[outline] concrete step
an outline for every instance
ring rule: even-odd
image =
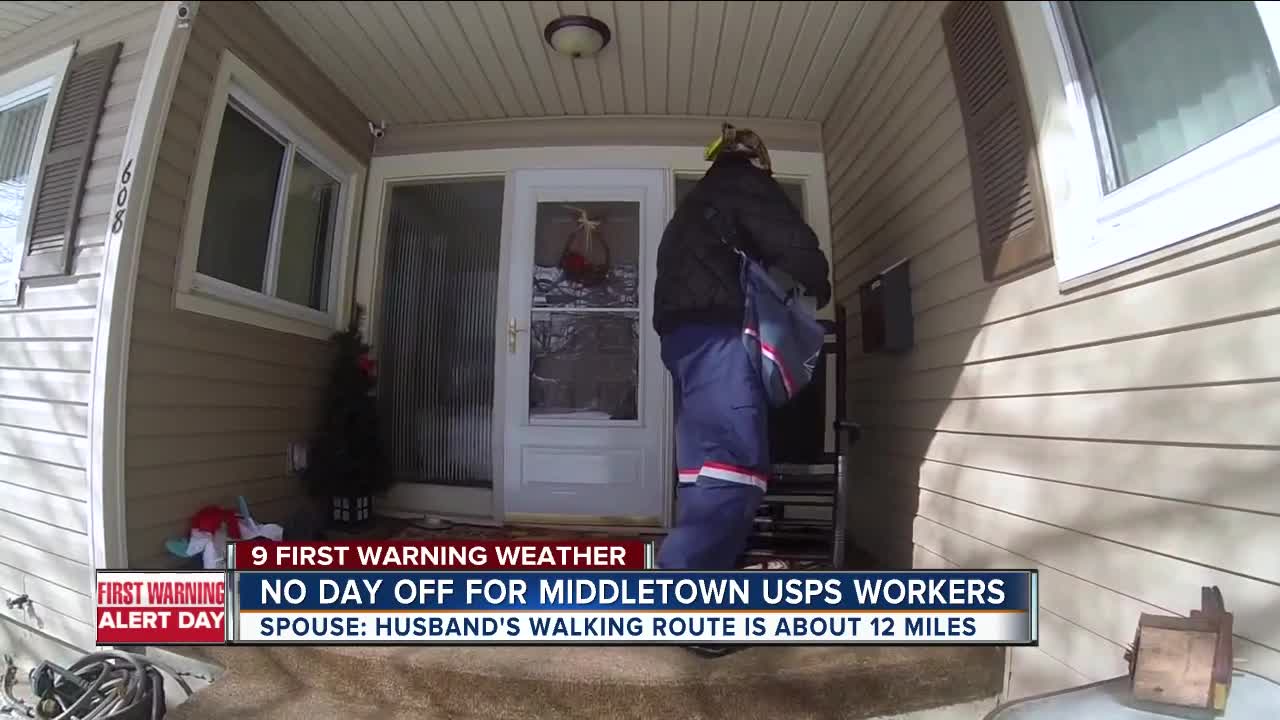
[[[417,718],[556,720],[687,718],[694,720],[734,719],[853,720],[955,705],[992,697],[1000,691],[1003,657],[1000,648],[910,647],[756,647],[711,661],[672,647],[466,647],[335,648],[331,647],[239,647],[200,649],[202,656],[226,668],[219,680],[174,712],[172,718],[304,718],[399,717],[402,710]]]

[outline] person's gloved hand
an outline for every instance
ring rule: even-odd
[[[813,290],[806,287],[797,285],[797,289],[801,295],[805,297],[814,298],[816,309],[820,309],[826,306],[830,302],[831,296],[830,286],[826,286],[817,290]]]
[[[829,285],[827,285],[815,293],[810,293],[817,300],[817,308],[821,309],[829,303],[831,299],[831,289]]]

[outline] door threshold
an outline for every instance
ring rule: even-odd
[[[502,524],[545,529],[559,529],[596,532],[609,532],[623,534],[663,534],[667,532],[658,518],[641,518],[601,516],[597,517],[532,513],[507,513]]]
[[[516,523],[508,523],[507,526],[535,530],[564,532],[568,537],[581,536],[611,536],[637,538],[658,537],[663,536],[669,531],[665,528],[654,526],[635,526],[583,525]]]
[[[421,527],[420,523],[430,518],[438,518],[454,525],[463,525],[493,527],[500,527],[504,523],[488,516],[428,512],[424,511],[380,511],[375,509],[374,514],[381,517],[408,522],[412,525]]]

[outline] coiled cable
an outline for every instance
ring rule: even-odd
[[[38,720],[161,720],[166,712],[163,671],[171,675],[189,696],[193,690],[178,673],[140,655],[119,651],[104,651],[87,654],[67,668],[45,661],[31,673],[31,686],[37,699],[34,706],[14,696],[12,689],[17,668],[8,657],[3,682],[3,697],[7,709]]]

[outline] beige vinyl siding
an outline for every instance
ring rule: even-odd
[[[360,114],[253,3],[203,3],[194,22],[163,137],[143,238],[129,355],[125,451],[129,563],[134,568],[164,567],[176,561],[163,550],[164,539],[185,536],[191,514],[208,503],[232,507],[237,496],[244,496],[259,519],[279,522],[296,509],[300,490],[285,476],[287,443],[304,437],[314,427],[326,377],[326,342],[174,309],[173,290],[196,154],[221,52],[227,48],[258,72],[356,156],[368,160],[370,135]]]
[[[110,86],[84,193],[70,275],[24,281],[20,306],[0,309],[0,646],[20,655],[39,656],[53,651],[49,637],[83,649],[93,646],[92,568],[90,562],[88,463],[92,354],[109,206],[142,70],[156,25],[159,3],[94,3],[44,18],[0,40],[0,73],[15,68],[76,42],[78,52],[88,52],[116,42],[124,43]],[[34,604],[30,610],[8,608],[4,601],[25,593]]]
[[[1218,585],[1235,615],[1236,654],[1255,672],[1280,679],[1280,554],[1280,451],[1280,283],[1280,224],[1262,224],[1247,232],[1222,232],[1214,242],[1078,290],[1062,293],[1052,268],[995,287],[983,282],[963,128],[938,19],[945,4],[892,3],[852,82],[824,124],[837,295],[850,309],[849,399],[852,415],[868,429],[854,459],[853,529],[856,543],[892,565],[1037,568],[1041,574],[1041,646],[1011,651],[1008,696],[1015,698],[1125,673],[1123,654],[1142,612],[1183,614],[1198,604],[1201,585]],[[868,357],[860,349],[857,286],[901,258],[910,258],[917,347],[904,356]]]

